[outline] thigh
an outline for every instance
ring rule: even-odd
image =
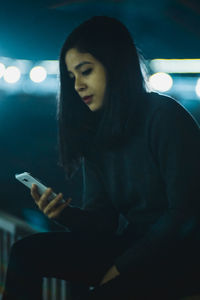
[[[96,285],[102,277],[106,271],[113,263],[116,256],[120,254],[123,248],[117,236],[105,234],[101,234],[93,236],[88,234],[75,233],[69,232],[50,232],[46,233],[40,233],[29,236],[15,243],[10,256],[14,256],[14,260],[17,260],[19,265],[23,265],[34,273],[44,277],[53,277],[65,279],[71,281],[82,282]]]

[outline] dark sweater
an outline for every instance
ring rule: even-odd
[[[128,142],[115,150],[103,151],[96,148],[83,161],[82,167],[83,177],[83,204],[82,208],[70,206],[65,209],[57,220],[72,231],[84,232],[113,233],[117,231],[120,213],[124,216],[128,223],[128,229],[133,240],[132,245],[120,256],[116,259],[115,264],[120,272],[125,272],[131,270],[136,270],[154,263],[159,257],[164,258],[167,250],[168,254],[181,247],[188,250],[197,244],[200,233],[200,185],[199,181],[200,163],[200,130],[197,124],[188,111],[172,98],[159,95],[152,92],[138,111],[137,118],[134,122],[134,128],[133,133]]]

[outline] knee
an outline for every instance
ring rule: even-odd
[[[14,259],[16,261],[20,261],[22,260],[24,264],[27,260],[28,260],[34,257],[34,251],[35,237],[34,235],[30,235],[15,242],[11,248],[10,257],[10,259]]]
[[[20,240],[19,240],[14,243],[11,248],[10,255],[10,260],[19,261],[17,260],[25,259],[26,256],[27,258],[27,247],[28,245],[22,240],[24,239]]]

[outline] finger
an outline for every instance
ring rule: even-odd
[[[62,193],[59,193],[45,208],[43,212],[46,214],[47,214],[52,210],[56,208],[63,196]]]
[[[49,197],[52,193],[53,192],[51,188],[47,188],[46,190],[42,195],[37,203],[37,204],[41,210],[45,210],[43,209],[48,205],[49,201],[48,199]]]
[[[31,191],[31,195],[35,201],[38,201],[39,200],[41,196],[38,192],[38,189],[36,184],[32,184]]]
[[[46,216],[50,219],[54,219],[58,218],[60,214],[64,209],[66,206],[64,203],[63,205],[56,209],[55,211],[52,211]]]
[[[68,206],[72,199],[70,198],[63,204],[62,204],[53,211],[49,212],[48,214],[48,218],[52,219],[57,218],[64,209]]]
[[[55,199],[50,202],[48,206],[44,209],[44,213],[49,216],[52,213],[56,213],[56,214],[58,213],[59,214],[64,208],[68,206],[72,199],[70,197],[69,199],[64,202],[66,203],[62,203],[59,201],[63,199],[63,195],[61,194],[59,194]]]

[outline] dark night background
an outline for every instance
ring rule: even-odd
[[[24,59],[33,61],[50,60],[58,60],[59,52],[63,42],[72,29],[93,15],[106,15],[116,17],[122,21],[130,30],[138,48],[142,51],[146,59],[163,58],[199,58],[200,48],[200,4],[198,0],[174,0],[152,1],[144,0],[122,1],[118,0],[96,1],[83,1],[79,0],[69,1],[41,0],[29,1],[0,1],[0,57],[7,57],[15,59]],[[21,93],[11,94],[1,87],[2,77],[0,83],[0,167],[0,184],[1,188],[0,209],[21,218],[34,226],[38,226],[42,229],[57,228],[37,210],[29,191],[26,187],[16,181],[14,174],[27,171],[54,189],[56,193],[62,192],[65,198],[72,196],[73,204],[80,205],[82,189],[82,179],[80,170],[70,182],[65,181],[64,172],[57,164],[58,160],[56,111],[56,93],[39,94]],[[200,100],[192,99],[186,100],[176,95],[179,100],[192,114],[200,124]]]

